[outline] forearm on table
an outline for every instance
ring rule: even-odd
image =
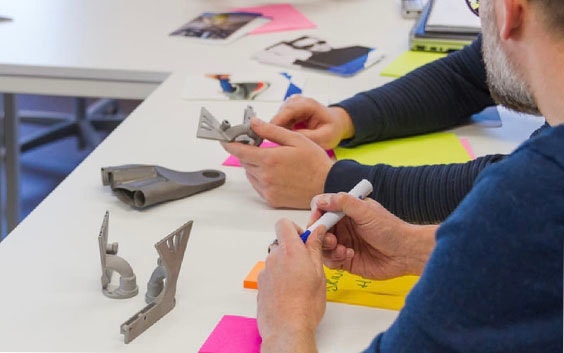
[[[438,224],[448,217],[471,189],[478,174],[489,165],[502,159],[504,155],[488,155],[466,163],[422,166],[416,167],[394,167],[382,164],[367,166],[351,160],[342,160],[335,163],[332,167],[325,181],[324,192],[332,193],[350,190],[360,179],[366,179],[373,183],[374,190],[370,197],[377,201],[389,211],[405,221],[420,224]]]
[[[348,147],[379,140],[408,136],[442,130],[467,122],[470,116],[494,104],[486,83],[485,70],[480,50],[482,41],[478,41],[463,50],[419,68],[404,76],[378,88],[363,92],[334,105],[345,109],[351,118],[354,125],[355,133],[351,139],[342,141],[340,145]]]

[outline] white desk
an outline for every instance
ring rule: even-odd
[[[14,20],[0,23],[0,92],[6,93],[6,106],[16,109],[13,94],[18,93],[144,99],[172,72],[182,71],[193,72],[236,71],[256,70],[260,65],[248,59],[251,54],[279,40],[296,37],[302,33],[315,33],[330,39],[335,45],[350,44],[350,33],[358,34],[358,43],[374,44],[391,54],[404,50],[407,44],[406,34],[413,21],[399,19],[399,0],[373,4],[367,1],[332,1],[298,0],[293,3],[320,27],[317,31],[298,31],[256,36],[244,38],[228,47],[195,43],[184,38],[167,36],[174,30],[203,11],[222,10],[235,7],[256,5],[264,2],[257,0],[227,0],[218,2],[173,0],[162,3],[146,0],[99,1],[45,0],[16,1],[11,0],[0,0],[0,11]],[[6,147],[8,176],[8,229],[13,229],[19,217],[17,131],[14,114],[8,114],[9,110],[6,114]],[[375,70],[359,78],[341,81],[334,93],[341,97],[354,93],[361,87],[371,87],[379,79]],[[324,88],[332,85],[336,80],[312,73],[318,86]],[[346,30],[334,24],[346,22]]]
[[[195,139],[199,109],[203,104],[219,117],[239,119],[246,103],[199,103],[179,99],[180,90],[187,73],[216,70],[279,69],[259,65],[247,59],[249,54],[277,40],[303,33],[299,32],[244,38],[228,47],[211,47],[167,37],[168,33],[211,4],[206,2],[172,1],[161,3],[134,0],[86,2],[37,0],[32,6],[28,0],[25,7],[36,9],[36,20],[59,28],[45,28],[44,44],[36,56],[31,55],[33,46],[24,41],[22,52],[0,50],[0,91],[79,95],[99,95],[97,83],[114,87],[116,91],[106,92],[116,97],[138,83],[131,72],[154,77],[149,87],[173,72],[85,161],[0,244],[0,351],[168,351],[196,352],[223,314],[256,316],[256,292],[242,288],[242,281],[255,262],[264,258],[267,246],[272,239],[274,222],[283,216],[305,225],[308,212],[269,209],[246,181],[243,169],[220,166],[227,155],[216,141]],[[336,100],[386,81],[378,75],[382,67],[407,47],[406,34],[412,22],[399,19],[398,2],[360,0],[305,2],[296,6],[321,27],[317,30],[306,32],[345,42],[349,33],[357,33],[390,54],[384,62],[353,78],[345,79],[306,72],[311,88]],[[190,171],[211,168],[223,170],[227,175],[226,184],[214,190],[142,211],[136,211],[122,203],[101,183],[100,168],[128,163],[158,164],[172,169]],[[176,308],[130,344],[125,345],[119,326],[145,305],[143,298],[146,283],[156,263],[155,243],[188,220],[195,220],[179,279]],[[367,346],[374,335],[388,327],[397,312],[330,303],[318,334],[320,352],[358,351]],[[109,242],[119,242],[119,254],[131,264],[137,276],[140,294],[132,299],[113,300],[101,295],[97,236],[106,209],[110,211]],[[507,119],[503,129],[459,128],[458,132],[471,141],[476,152],[508,152],[536,126],[538,121]],[[278,109],[278,104],[255,102],[254,107],[259,116],[267,119]],[[14,17],[14,27],[28,15],[28,11],[14,12],[2,10],[3,14]],[[4,23],[0,25],[0,42],[13,49],[19,41],[5,42]],[[337,18],[351,25],[347,33],[333,26]],[[84,56],[72,48],[83,42]],[[117,73],[117,83],[104,73]],[[58,43],[55,50],[48,44],[48,40]],[[235,2],[215,2],[216,7]],[[0,1],[0,10],[9,2]],[[96,20],[108,14],[104,22]],[[30,34],[29,40],[40,41]],[[94,33],[102,33],[102,40]]]

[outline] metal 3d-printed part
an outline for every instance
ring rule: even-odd
[[[146,298],[151,301],[148,305],[121,325],[121,333],[124,334],[124,342],[129,343],[175,307],[175,297],[177,282],[186,247],[192,226],[193,221],[190,221],[185,224],[154,245],[159,255],[158,266],[153,273],[148,283],[148,290]]]
[[[234,142],[234,141],[258,146],[262,143],[263,139],[256,134],[250,127],[250,118],[256,115],[252,107],[250,105],[245,109],[243,123],[239,125],[232,126],[227,120],[220,122],[214,118],[212,114],[203,107],[201,109],[199,124],[197,132],[197,137],[200,138],[210,139],[228,142]]]
[[[215,188],[225,183],[225,174],[217,170],[204,170],[192,172],[179,172],[158,166],[148,165],[121,165],[123,166],[105,167],[101,169],[103,185],[110,185],[112,190],[120,200],[136,208],[143,208],[163,202],[183,198],[197,193]]]
[[[136,277],[127,261],[117,255],[118,249],[118,243],[108,244],[109,211],[106,211],[98,238],[102,271],[101,281],[103,294],[111,298],[118,299],[130,298],[138,294],[138,287],[136,283]],[[120,274],[119,287],[110,286],[112,275],[114,271]]]

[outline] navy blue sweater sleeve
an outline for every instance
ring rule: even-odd
[[[419,281],[408,296],[404,307],[391,327],[373,341],[367,352],[468,353],[472,352],[525,353],[533,352],[562,353],[563,307],[564,192],[564,156],[562,152],[564,125],[530,140],[505,159],[488,168],[478,177],[474,189],[437,231],[436,246]]]
[[[355,126],[355,137],[340,144],[346,148],[367,142],[435,131],[463,123],[473,114],[494,103],[487,88],[485,68],[481,51],[481,35],[475,42],[458,52],[424,66],[391,83],[357,95],[338,104],[349,113]],[[352,161],[338,161],[331,169],[325,182],[324,192],[349,191],[362,177],[370,180],[375,187],[372,197],[401,218],[414,223],[439,223],[448,216],[470,189],[476,177],[483,168],[501,159],[501,155],[491,155],[464,164],[401,168],[394,168],[386,165],[364,166]]]
[[[337,104],[348,112],[355,127],[355,136],[349,140],[342,141],[341,145],[348,147],[374,141],[419,134],[445,129],[466,122],[472,114],[479,112],[486,107],[495,104],[487,87],[485,68],[481,52],[481,35],[471,45],[442,59],[435,61],[383,86],[356,95]]]
[[[394,167],[383,164],[372,166],[363,165],[353,160],[342,160],[335,163],[328,174],[325,184],[325,192],[337,192],[350,190],[360,179],[368,179],[372,184],[374,189],[370,197],[382,204],[385,208],[402,219],[412,223],[425,224],[434,224],[442,222],[458,205],[472,187],[475,179],[485,167],[502,159],[503,155],[490,155],[465,163],[441,165],[431,165],[415,167]]]

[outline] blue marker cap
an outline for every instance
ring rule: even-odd
[[[305,232],[300,235],[300,237],[305,244],[308,238],[311,233],[311,231],[310,230],[306,230]]]
[[[303,233],[300,236],[304,244],[314,229],[321,225],[325,226],[327,230],[333,227],[338,221],[344,217],[344,212],[326,212]],[[362,179],[349,193],[349,194],[362,199],[368,196],[373,190],[372,184],[366,179]]]

